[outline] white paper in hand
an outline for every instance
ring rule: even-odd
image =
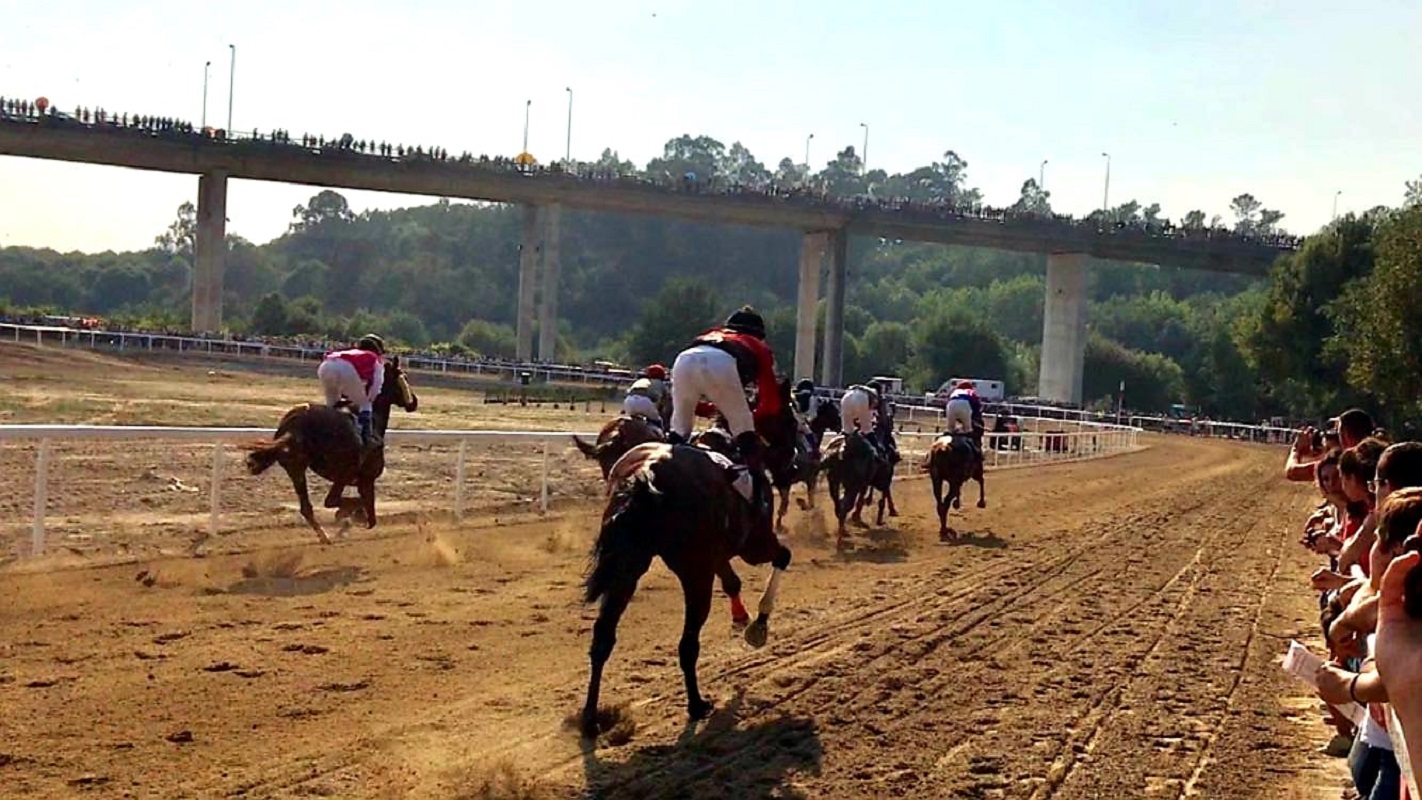
[[[1316,691],[1317,689],[1316,675],[1318,668],[1325,663],[1323,659],[1295,640],[1290,640],[1289,648],[1283,660],[1283,667],[1285,671],[1304,681]],[[1346,717],[1356,725],[1361,725],[1366,715],[1366,708],[1358,704],[1349,702],[1334,706],[1338,712]]]

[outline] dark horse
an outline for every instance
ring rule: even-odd
[[[783,521],[788,509],[790,490],[796,482],[806,484],[807,498],[796,500],[801,510],[813,510],[815,492],[822,463],[812,457],[807,443],[797,436],[795,442],[795,455],[791,462],[777,470],[772,470],[772,483],[778,493],[780,501],[776,513],[776,530],[784,530]],[[815,416],[809,423],[811,434],[817,444],[822,443],[826,431],[839,429],[841,423],[838,408],[834,403],[824,402],[819,405]]]
[[[985,508],[982,460],[978,457],[967,434],[948,433],[937,438],[931,446],[927,458],[927,464],[940,523],[940,541],[947,541],[957,538],[957,532],[947,524],[950,507],[961,508],[961,488],[968,480],[976,480],[980,488],[980,494],[977,504],[978,508]],[[943,491],[946,482],[947,494]]]
[[[605,424],[598,435],[595,443],[589,443],[576,435],[572,437],[576,446],[585,457],[598,462],[605,480],[616,461],[634,446],[647,442],[660,442],[665,440],[662,429],[644,417],[622,415]]]
[[[280,420],[273,441],[254,444],[245,462],[250,473],[258,476],[275,463],[280,463],[290,477],[300,504],[301,514],[324,544],[332,540],[316,518],[308,493],[306,473],[309,469],[332,483],[323,507],[337,509],[337,519],[344,523],[352,514],[363,513],[367,527],[375,527],[375,482],[384,470],[383,440],[388,426],[392,406],[397,405],[411,413],[418,409],[418,397],[411,390],[397,355],[386,362],[383,388],[373,404],[373,425],[383,444],[363,455],[359,433],[352,414],[347,408],[330,408],[322,404],[300,404],[287,411]],[[343,498],[344,487],[352,483],[357,487],[359,498]]]
[[[714,580],[719,577],[724,591],[732,598],[733,614],[744,611],[739,602],[741,583],[729,563],[735,556],[754,566],[770,562],[774,569],[758,605],[756,619],[745,629],[744,638],[753,647],[764,646],[780,580],[791,560],[791,551],[773,534],[751,523],[753,511],[732,482],[729,433],[714,428],[698,437],[698,447],[645,442],[632,448],[614,464],[608,476],[609,500],[592,556],[592,566],[586,581],[586,602],[601,601],[590,652],[592,669],[587,699],[582,714],[582,731],[588,738],[597,736],[597,705],[603,668],[614,646],[617,625],[641,577],[658,556],[681,581],[685,606],[684,625],[678,651],[687,691],[687,707],[691,720],[704,719],[714,708],[700,695],[696,674],[700,632],[709,614]],[[793,460],[798,427],[788,400],[791,383],[781,381],[782,413],[760,421],[764,462],[770,472]]]
[[[736,556],[753,565],[772,563],[774,569],[759,604],[757,617],[744,634],[747,642],[756,647],[764,645],[780,579],[790,562],[792,553],[772,534],[760,531],[749,521],[750,508],[729,479],[725,460],[700,447],[648,443],[635,446],[617,463],[609,476],[609,498],[585,583],[586,602],[601,601],[590,648],[591,675],[580,727],[585,737],[595,738],[598,733],[598,702],[603,668],[615,645],[617,625],[640,580],[657,557],[679,578],[684,595],[685,617],[677,654],[686,685],[688,715],[693,721],[707,718],[714,708],[699,692],[696,669],[699,656],[699,635],[710,611],[714,578],[729,568],[729,560]]]
[[[863,524],[858,516],[866,494],[882,471],[884,460],[877,455],[867,437],[857,430],[837,437],[825,446],[822,467],[826,473],[831,497],[834,503],[837,522],[837,548],[842,548],[846,539],[846,521],[853,511],[856,523]],[[878,524],[883,525],[883,505],[881,501]]]

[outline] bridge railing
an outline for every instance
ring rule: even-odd
[[[89,450],[73,452],[72,472],[65,473],[76,482],[125,482],[124,472],[145,456],[172,464],[183,462],[190,476],[200,474],[204,446],[211,445],[206,504],[206,535],[218,536],[224,507],[231,511],[238,504],[229,498],[224,506],[223,486],[230,468],[231,445],[270,441],[271,431],[265,428],[68,425],[0,425],[0,446],[30,443],[34,453],[33,499],[30,526],[30,554],[42,554],[46,548],[47,517],[51,514],[51,473],[56,466],[56,443],[127,443],[131,461],[116,463]],[[446,506],[458,520],[467,512],[471,466],[478,466],[477,478],[509,460],[509,452],[521,452],[523,461],[514,479],[528,479],[529,458],[537,459],[537,511],[545,514],[550,505],[550,484],[567,479],[573,471],[568,465],[583,463],[580,453],[569,457],[570,431],[404,430],[393,429],[386,434],[392,446],[391,460],[421,450],[436,450],[442,465],[431,469],[425,452],[425,464],[418,470],[410,463],[400,467],[432,491],[443,492],[445,483],[452,483],[452,497]],[[1058,433],[988,434],[985,440],[986,467],[992,470],[1089,459],[1136,449],[1138,429],[1122,428]],[[904,432],[899,439],[904,457],[899,470],[912,474],[935,438],[934,434]],[[174,477],[172,489],[200,496],[202,491],[195,476],[189,486]],[[23,460],[23,451],[2,454],[6,464]],[[247,496],[241,508],[250,512],[259,503]],[[135,442],[158,447],[134,454]],[[454,463],[451,475],[447,464],[451,448]],[[132,496],[128,489],[119,488],[117,496]],[[592,440],[597,434],[586,432],[575,434]],[[116,510],[106,506],[101,512],[110,516]],[[196,497],[183,508],[196,509]]]

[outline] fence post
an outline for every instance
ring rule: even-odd
[[[549,500],[549,460],[548,443],[545,438],[542,448],[542,470],[540,504],[540,514],[546,514],[548,510]]]
[[[42,438],[36,462],[34,512],[31,555],[36,556],[41,555],[45,548],[45,516],[47,501],[48,470],[51,457],[51,440]]]
[[[462,438],[459,445],[457,458],[454,515],[456,520],[463,520],[465,490],[466,468],[467,451],[468,439]]]
[[[220,507],[220,484],[222,467],[223,445],[220,441],[214,444],[213,452],[210,497],[209,537],[214,537],[218,534]]]

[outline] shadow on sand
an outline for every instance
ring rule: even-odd
[[[658,800],[668,798],[808,798],[794,783],[797,775],[819,775],[823,759],[823,747],[814,721],[806,717],[783,716],[743,726],[738,718],[744,695],[739,694],[704,723],[688,724],[675,744],[640,747],[627,760],[614,763],[600,759],[592,742],[583,741],[583,758],[587,789],[584,797],[602,800]]]
[[[1004,549],[1009,546],[1007,541],[1001,538],[990,530],[981,532],[965,531],[960,531],[957,539],[939,543],[943,546],[956,547],[974,547],[984,549]]]
[[[320,594],[351,584],[361,576],[362,572],[359,567],[346,566],[321,569],[306,574],[257,576],[247,577],[227,587],[226,591],[231,594],[242,594],[284,597]]]
[[[850,535],[846,540],[846,548],[837,552],[837,559],[848,562],[877,563],[903,563],[909,558],[909,541],[907,536],[897,528],[889,527],[879,527],[866,530],[849,526]]]

